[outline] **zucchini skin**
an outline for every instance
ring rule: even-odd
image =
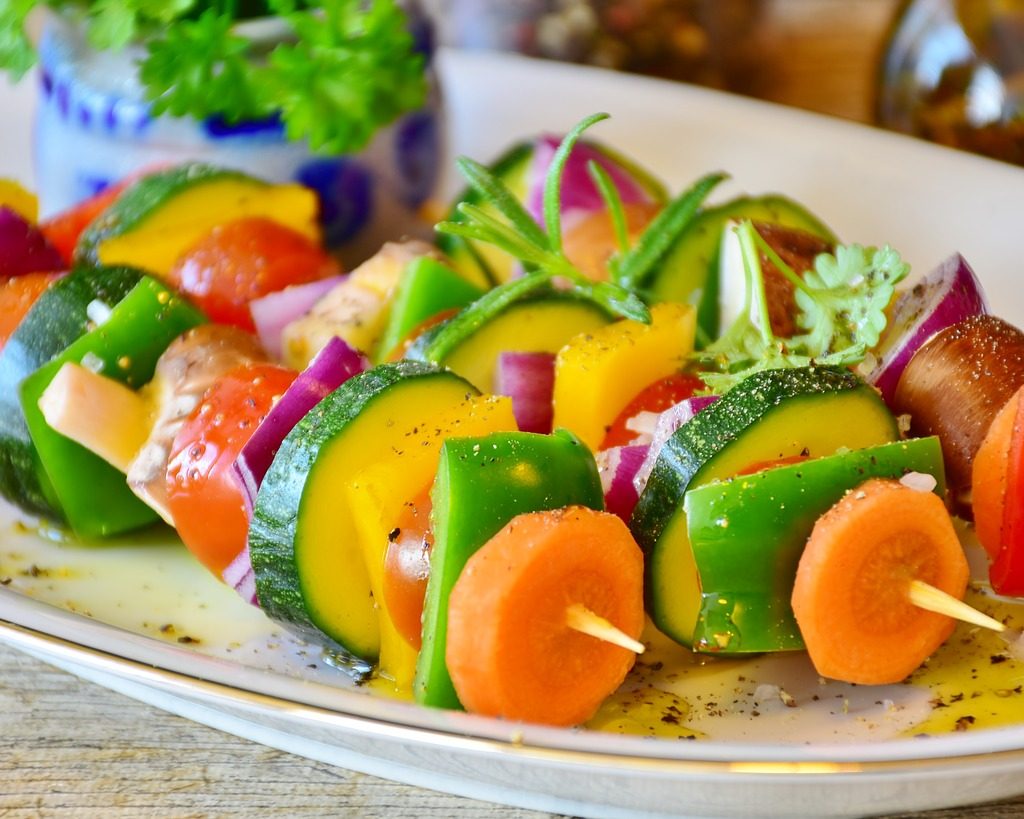
[[[458,379],[455,375],[432,365],[408,361],[380,365],[353,377],[325,397],[298,423],[284,440],[258,492],[249,531],[249,546],[260,604],[267,615],[304,639],[316,644],[325,645],[333,652],[337,663],[357,676],[371,672],[375,657],[359,656],[348,646],[326,633],[315,621],[306,604],[295,548],[303,501],[309,479],[322,450],[379,397],[400,383],[423,378]],[[466,394],[476,394],[476,390],[466,382]]]
[[[785,401],[858,389],[870,390],[862,380],[848,370],[829,367],[765,370],[754,374],[739,384],[724,398],[699,413],[672,436],[661,449],[647,487],[641,496],[629,524],[642,547],[647,549],[657,542],[674,511],[692,484],[699,480],[701,472],[721,451],[738,439],[754,424]]]
[[[89,331],[88,305],[96,299],[112,306],[121,301],[142,279],[142,271],[124,267],[81,267],[53,283],[40,297],[0,352],[0,494],[24,510],[61,522],[63,518],[53,490],[45,477],[27,426],[19,397],[21,382]]]
[[[201,163],[187,163],[162,172],[147,175],[126,189],[83,233],[75,250],[74,258],[77,265],[99,265],[99,247],[106,240],[129,232],[141,224],[167,201],[192,186],[218,179],[236,179],[248,181],[255,185],[267,184],[241,172]]]

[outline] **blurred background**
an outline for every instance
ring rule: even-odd
[[[863,122],[870,122],[1024,165],[1024,135],[1021,127],[1024,93],[1024,0],[430,0],[442,43],[465,48],[497,49],[642,73],[704,85]]]

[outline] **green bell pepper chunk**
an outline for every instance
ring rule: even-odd
[[[49,483],[38,466],[38,456],[31,440],[20,403],[19,386],[24,379],[90,330],[88,305],[97,300],[107,304],[117,304],[141,280],[142,272],[122,267],[78,268],[52,284],[39,298],[0,351],[0,494],[27,511],[53,518],[60,518]]]
[[[104,375],[118,380],[134,388],[142,385],[151,379],[158,358],[171,342],[185,331],[204,322],[203,314],[182,297],[146,275],[114,306],[104,322],[72,343],[65,350],[24,380],[20,387],[20,400],[31,439],[38,455],[37,469],[41,485],[52,493],[51,504],[75,533],[84,538],[115,535],[156,521],[157,515],[131,492],[122,473],[85,448],[54,431],[45,421],[38,405],[39,399],[61,367],[68,361],[98,369]]]
[[[484,291],[461,276],[447,266],[429,257],[420,257],[408,264],[403,272],[390,308],[388,322],[377,349],[377,360],[381,361],[413,330],[428,319],[445,310],[464,307],[483,295]]]
[[[413,690],[417,703],[452,709],[461,708],[445,662],[449,594],[469,558],[512,519],[522,513],[582,505],[603,510],[603,494],[594,458],[585,445],[570,433],[561,430],[552,435],[525,433],[497,433],[483,437],[450,439],[443,443],[436,480],[432,492],[434,545],[430,556],[431,568],[424,605],[422,647],[418,659]]]
[[[945,492],[943,461],[937,437],[896,442],[828,456],[702,486],[687,492],[684,502],[689,539],[697,576],[688,582],[680,576],[680,595],[699,595],[701,600],[693,645],[694,650],[730,654],[803,649],[803,643],[790,604],[797,567],[805,545],[817,519],[842,498],[843,494],[872,478],[898,478],[910,471],[930,474],[936,478],[938,495]]]

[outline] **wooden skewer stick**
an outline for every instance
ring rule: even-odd
[[[949,616],[962,621],[998,632],[1006,631],[1005,625],[941,590],[920,580],[911,580],[909,587],[909,599],[912,604],[920,608]]]
[[[639,654],[645,651],[646,646],[630,637],[611,623],[582,604],[577,603],[569,606],[566,611],[567,626],[572,629]]]

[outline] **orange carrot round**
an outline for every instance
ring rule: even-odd
[[[517,720],[563,726],[576,725],[591,717],[603,700],[619,686],[634,663],[634,653],[569,628],[566,610],[579,603],[636,640],[643,627],[643,556],[625,524],[615,515],[580,507],[530,513],[516,517],[469,560],[450,595],[446,660],[459,700],[471,712]]]
[[[1017,391],[1007,402],[993,419],[972,464],[972,508],[977,538],[993,561],[999,553],[1002,542],[1002,530],[1010,452],[1021,391]]]
[[[800,561],[792,596],[792,607],[813,664],[821,676],[854,683],[884,684],[902,681],[948,638],[955,624],[952,618],[920,609],[909,601],[909,582],[918,579],[962,600],[969,577],[967,561],[944,504],[935,494],[910,488],[894,480],[871,480],[848,493],[817,521]]]

